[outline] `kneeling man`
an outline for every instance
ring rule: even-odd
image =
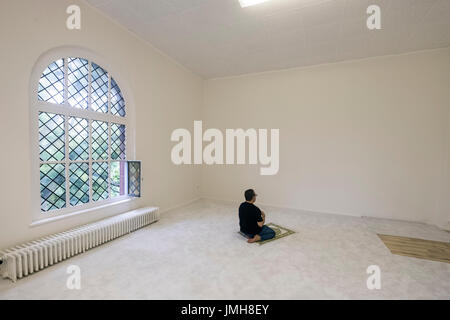
[[[275,231],[269,227],[265,225],[265,213],[263,212],[256,206],[254,204],[257,195],[253,189],[245,190],[245,197],[246,201],[241,204],[239,208],[240,230],[249,237],[248,243],[267,240],[273,238],[275,235]]]

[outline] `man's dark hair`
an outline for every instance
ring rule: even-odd
[[[255,193],[253,189],[249,189],[245,191],[245,197],[246,201],[251,201],[255,195]]]

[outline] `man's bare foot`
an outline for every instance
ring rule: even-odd
[[[248,243],[253,243],[258,241],[262,238],[258,235],[256,235],[252,238],[247,240]]]

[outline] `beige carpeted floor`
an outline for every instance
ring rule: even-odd
[[[162,214],[160,221],[143,229],[56,265],[14,283],[7,280],[0,280],[0,299],[274,299],[450,299],[450,264],[407,257],[392,255],[379,238],[377,233],[405,236],[450,242],[450,234],[434,227],[423,224],[322,214],[301,211],[263,207],[267,215],[267,221],[282,225],[294,230],[295,234],[263,245],[249,244],[238,234],[237,205],[224,202],[201,200],[188,206]],[[366,282],[368,275],[366,271],[371,264],[380,266],[382,288],[378,290],[367,290]],[[68,275],[66,271],[69,265],[78,265],[81,269],[81,290],[69,290],[66,286]]]

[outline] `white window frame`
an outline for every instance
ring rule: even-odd
[[[71,216],[81,213],[89,212],[111,205],[123,203],[134,198],[127,195],[111,198],[110,170],[112,166],[108,165],[108,199],[92,201],[92,162],[115,162],[135,159],[135,144],[134,107],[128,89],[119,72],[113,69],[105,60],[88,50],[80,48],[70,48],[66,47],[52,50],[41,56],[34,67],[30,81],[30,140],[31,150],[30,154],[31,170],[31,208],[32,212],[31,219],[32,224],[44,220],[61,218],[66,215]],[[67,96],[67,90],[64,90],[64,104],[56,104],[38,100],[38,90],[40,77],[46,68],[55,61],[64,58],[64,64],[65,88],[67,88],[67,67],[69,58],[82,58],[89,61],[89,70],[94,62],[108,72],[109,85],[110,89],[112,76],[120,89],[125,102],[126,117],[117,116],[111,114],[110,96],[108,94],[108,113],[94,111],[91,107],[91,99],[88,99],[88,110],[81,109],[69,106]],[[65,160],[57,163],[65,163],[66,191],[66,207],[46,212],[41,212],[40,177],[39,122],[39,112],[48,112],[65,116]],[[69,161],[68,130],[68,116],[87,119],[89,123],[89,160]],[[72,207],[70,203],[69,175],[69,163],[80,162],[89,163],[89,202]],[[108,160],[92,160],[92,129],[91,124],[92,120],[108,122]],[[111,141],[111,123],[126,125],[125,138],[126,160],[112,160],[110,151]],[[89,71],[89,90],[88,95],[90,98],[91,73]],[[51,160],[44,163],[52,163]]]

